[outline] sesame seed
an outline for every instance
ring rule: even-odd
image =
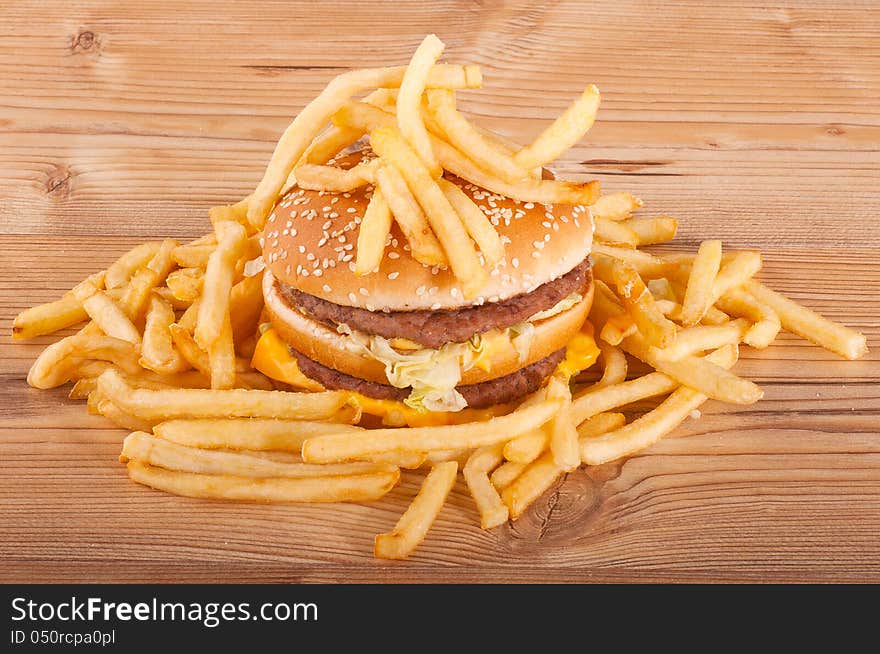
[[[515,257],[511,260],[512,265],[514,268],[518,268],[519,266],[519,259]]]
[[[353,302],[353,304],[357,302],[357,297],[354,293],[350,292],[348,295],[348,299],[349,299],[352,304]]]
[[[442,305],[439,303],[433,303],[430,308],[435,311],[440,309]]]
[[[332,289],[329,285],[325,284],[324,284],[322,288],[324,292],[331,292],[332,290]]]
[[[396,271],[392,272],[387,275],[388,279],[393,280],[398,278],[400,273]]]
[[[535,205],[531,202],[528,202],[523,205],[525,209],[533,209]]]
[[[391,259],[398,259],[400,258],[400,254],[392,251],[388,253],[388,258]]]
[[[369,293],[367,289],[362,287],[360,288],[359,289],[359,293],[364,296],[369,296]]]

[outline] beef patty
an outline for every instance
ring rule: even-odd
[[[450,342],[465,342],[475,334],[509,327],[541,311],[549,309],[573,293],[583,293],[592,282],[591,263],[588,257],[568,273],[553,281],[545,283],[533,291],[515,296],[504,301],[459,309],[423,310],[382,312],[340,305],[313,296],[276,281],[280,293],[290,305],[303,311],[318,321],[337,325],[343,323],[356,330],[389,339],[405,338],[435,350]]]
[[[493,405],[507,403],[524,396],[538,389],[545,378],[551,374],[562,360],[565,354],[565,347],[526,367],[508,375],[475,384],[463,385],[456,387],[471,408],[485,408]],[[330,368],[307,357],[292,348],[288,349],[296,359],[300,370],[308,377],[320,383],[326,388],[332,390],[350,390],[371,398],[382,399],[403,400],[410,394],[411,388],[398,388],[361,379]]]

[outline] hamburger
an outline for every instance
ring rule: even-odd
[[[504,258],[489,272],[488,281],[475,297],[466,298],[460,281],[447,269],[417,263],[396,223],[392,226],[379,267],[367,275],[355,275],[354,259],[360,224],[374,189],[370,184],[347,192],[316,191],[293,186],[281,196],[267,220],[263,235],[263,292],[276,348],[255,358],[255,365],[271,377],[307,387],[346,390],[363,402],[397,407],[402,413],[427,418],[473,409],[488,409],[513,403],[536,390],[566,359],[578,371],[596,359],[596,347],[569,347],[582,332],[592,302],[593,288],[590,257],[594,225],[587,206],[549,205],[513,200],[446,173],[445,178],[457,185],[484,211],[504,243]],[[346,169],[370,160],[374,156],[367,146],[335,158],[330,164]]]

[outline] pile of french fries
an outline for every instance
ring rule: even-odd
[[[756,251],[723,252],[720,241],[704,241],[695,254],[654,255],[640,248],[672,240],[678,227],[674,217],[637,218],[642,202],[627,192],[598,196],[598,185],[541,179],[541,169],[571,147],[593,123],[600,97],[593,85],[529,146],[521,148],[471,123],[456,109],[454,89],[480,86],[479,68],[436,64],[443,44],[429,35],[406,67],[353,71],[337,78],[301,112],[282,137],[257,191],[237,204],[210,209],[213,232],[186,245],[169,240],[141,244],[55,301],[23,311],[14,322],[14,337],[22,340],[86,324],[45,349],[29,371],[28,384],[47,389],[74,382],[69,398],[87,401],[88,409],[128,430],[121,456],[133,481],[182,496],[280,502],[364,502],[378,500],[396,486],[402,469],[429,469],[418,495],[390,532],[375,537],[375,556],[394,559],[407,557],[424,538],[454,486],[460,466],[485,530],[515,519],[568,471],[629,456],[668,434],[710,398],[744,405],[761,398],[761,388],[731,372],[742,344],[766,349],[783,328],[851,360],[867,353],[865,337],[786,298],[755,279],[763,261]],[[368,275],[378,266],[393,219],[410,241],[413,256],[427,265],[448,265],[472,296],[503,253],[503,246],[480,208],[441,175],[444,170],[498,193],[523,201],[590,205],[595,224],[593,270],[596,288],[590,319],[601,352],[602,376],[588,383],[567,357],[543,387],[503,415],[464,424],[366,429],[356,426],[362,414],[347,392],[321,390],[304,377],[299,389],[270,379],[252,367],[251,360],[265,318],[262,293],[261,232],[278,197],[293,185],[340,193],[369,183],[376,187],[360,227],[355,272]],[[377,158],[345,170],[333,165],[334,157],[367,134]],[[628,410],[633,403],[664,396],[660,405],[638,417]],[[629,359],[645,361],[655,371],[627,380]],[[589,324],[568,350],[592,338]],[[378,88],[359,102],[351,97],[372,88]]]

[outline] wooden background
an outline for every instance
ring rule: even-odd
[[[0,7],[0,568],[0,581],[880,581],[880,183],[880,13],[875,2],[699,2],[299,2],[63,2],[11,0]],[[116,459],[124,433],[66,400],[66,389],[41,393],[25,386],[26,369],[49,338],[16,345],[10,339],[11,320],[23,307],[49,300],[144,238],[197,236],[208,230],[207,207],[238,199],[254,188],[277,137],[298,109],[337,73],[351,67],[404,63],[424,34],[433,31],[446,41],[449,59],[482,64],[486,89],[460,95],[477,120],[515,139],[529,140],[590,81],[604,92],[599,122],[559,168],[567,176],[600,178],[606,190],[631,190],[646,200],[647,214],[671,214],[681,218],[680,245],[693,246],[704,237],[722,237],[730,247],[758,247],[767,255],[764,277],[775,287],[868,334],[869,359],[848,364],[789,335],[763,354],[748,352],[736,370],[763,385],[767,399],[749,408],[706,404],[702,420],[690,420],[672,437],[624,462],[575,472],[515,524],[484,533],[461,483],[426,541],[408,563],[376,562],[371,555],[372,536],[391,527],[417,487],[412,477],[386,500],[370,506],[263,506],[182,499],[133,485]]]

